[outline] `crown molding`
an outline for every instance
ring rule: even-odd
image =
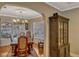
[[[79,8],[79,4],[74,6],[73,8],[73,6],[71,7],[66,8],[62,9],[61,9],[53,4],[48,3],[50,2],[45,2],[45,3],[54,8],[55,8],[60,11],[64,11],[73,10],[74,9]],[[54,3],[53,1],[52,3]]]

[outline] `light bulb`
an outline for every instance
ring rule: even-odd
[[[13,22],[17,22],[14,18],[13,21]]]
[[[28,20],[25,20],[25,23],[28,23]]]

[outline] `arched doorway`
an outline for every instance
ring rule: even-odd
[[[34,38],[36,36],[37,39],[39,39],[39,42],[42,37],[44,39],[42,40],[45,43],[45,39],[46,37],[45,37],[45,21],[44,21],[44,14],[37,12],[34,11],[36,14],[39,14],[41,16],[36,18],[36,19],[41,19],[41,21],[40,20],[38,21],[38,20],[36,20],[34,22],[32,21],[31,22],[33,22],[33,23],[31,23],[31,25],[29,25],[29,26],[32,26],[30,30],[32,32],[32,34],[34,34]],[[17,22],[21,20],[18,20],[18,19],[24,19],[24,21],[25,21],[26,18],[26,13],[25,16],[23,15],[23,10],[25,10],[25,9],[23,9],[21,10],[21,9],[19,9],[17,7],[14,6],[14,8],[17,8],[17,10],[19,10],[19,12],[20,14],[17,15],[14,14],[13,16],[12,13],[10,13],[9,14],[7,12],[12,11],[10,10],[12,8],[12,6],[8,6],[8,11],[6,12],[5,9],[6,9],[6,5],[5,6],[4,5],[2,10],[4,11],[1,15],[4,20],[4,21],[1,21],[1,22],[4,22],[5,21],[5,19],[4,19],[6,17],[6,20],[8,20],[7,23],[8,21],[12,21],[7,19],[14,19],[13,22]],[[19,34],[19,32],[22,32],[22,30],[25,31],[25,29],[21,29],[20,30],[18,29],[18,32],[17,29],[15,31],[10,29],[11,30],[11,33],[13,33],[16,34],[16,35],[14,35],[14,38],[16,36],[18,37],[17,35]],[[16,25],[13,23],[11,22],[12,25],[14,25],[14,26],[12,26],[12,28],[16,28],[17,26],[19,26],[19,25]],[[23,27],[23,24],[22,25],[20,25],[20,27]],[[44,45],[44,50],[45,50],[45,45]],[[29,16],[28,19],[31,19]],[[35,26],[35,28],[32,25],[34,25]],[[34,30],[36,28],[35,33]],[[39,32],[39,34],[37,33],[36,32]],[[27,9],[32,10],[28,8]],[[10,17],[10,18],[7,18],[7,17]],[[35,18],[32,18],[32,19],[35,19]],[[40,28],[43,28],[42,30]],[[15,41],[17,42],[15,38]],[[45,51],[44,51],[44,54],[45,54]],[[25,22],[22,21],[23,23]],[[4,23],[2,25],[4,25]],[[18,34],[16,34],[17,32]],[[15,11],[18,12],[18,11]],[[30,21],[30,20],[27,20]],[[43,22],[40,22],[43,21]],[[28,28],[25,28],[28,29]],[[41,35],[41,38],[40,38]],[[18,17],[18,16],[20,16]],[[39,24],[37,25],[37,24]],[[26,26],[28,26],[26,25]],[[8,34],[6,33],[6,34]],[[13,38],[13,36],[12,37]],[[29,11],[28,11],[29,12]],[[14,12],[13,13],[14,13]],[[33,13],[33,12],[32,12]],[[6,13],[6,14],[5,14]],[[27,15],[28,16],[28,15]],[[16,17],[15,16],[16,16]],[[36,16],[35,16],[36,17]],[[40,18],[41,17],[41,18]],[[35,25],[36,24],[36,25]],[[41,31],[40,30],[41,30]],[[42,32],[41,31],[42,31]],[[9,32],[10,33],[10,32]],[[14,32],[15,32],[15,33]],[[41,33],[40,33],[41,32]],[[43,34],[43,35],[42,35]],[[6,45],[6,44],[5,44]]]

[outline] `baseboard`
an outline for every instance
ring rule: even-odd
[[[79,57],[79,54],[74,53],[70,53],[70,56],[73,57]]]

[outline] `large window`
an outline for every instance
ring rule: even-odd
[[[11,42],[13,43],[17,43],[19,41],[17,41],[19,36],[21,32],[26,32],[26,29],[29,29],[27,28],[28,26],[27,24],[25,27],[25,23],[20,23],[16,22],[16,23],[12,21],[12,22],[7,21],[9,22],[5,21],[1,22],[1,19],[0,22],[0,38],[10,38]],[[26,26],[27,26],[27,27],[26,27]]]
[[[33,22],[33,31],[34,37],[35,39],[44,40],[44,21],[39,21],[41,22]]]

